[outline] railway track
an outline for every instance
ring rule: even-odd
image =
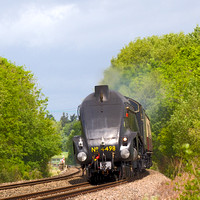
[[[14,197],[4,198],[1,200],[9,200],[28,199],[44,200],[59,199],[65,199],[71,197],[77,196],[79,195],[97,191],[111,187],[113,187],[123,183],[127,183],[129,181],[127,180],[120,180],[122,181],[112,182],[95,186],[92,185],[87,182],[66,187],[58,188],[50,190],[41,191],[41,192],[31,193],[24,195],[16,196]]]
[[[79,173],[80,171],[79,167],[78,169],[77,167],[77,172],[75,172],[71,174],[62,176],[54,177],[47,178],[36,180],[20,183],[11,184],[7,185],[0,186],[0,190],[4,190],[16,188],[20,187],[29,186],[35,185],[37,184],[46,183],[54,181],[64,180],[70,178],[75,175]]]

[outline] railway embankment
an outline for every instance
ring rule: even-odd
[[[175,190],[175,185],[173,181],[162,174],[156,171],[152,170],[147,170],[147,171],[140,175],[140,177],[128,183],[124,184],[111,188],[110,188],[96,192],[90,193],[73,198],[73,200],[95,200],[120,200],[124,199],[129,200],[165,200],[176,199],[178,196],[178,191]]]

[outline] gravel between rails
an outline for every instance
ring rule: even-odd
[[[69,179],[58,181],[56,181],[45,183],[29,186],[27,186],[16,188],[5,190],[1,190],[0,193],[0,199],[14,196],[36,192],[42,191],[45,190],[52,189],[60,187],[64,187],[67,186],[72,185],[83,182],[86,180],[80,176],[81,174],[80,172],[79,174],[74,177],[73,177]],[[78,170],[75,168],[70,168],[62,175],[64,175],[70,174],[75,172]],[[4,185],[6,184],[1,184]],[[21,180],[20,182],[22,182]]]
[[[170,179],[166,177],[162,174],[156,171],[152,170],[148,170],[142,174],[140,178],[133,181],[129,183],[124,184],[111,188],[106,189],[100,191],[78,196],[70,199],[71,200],[125,200],[123,199],[132,200],[166,200],[175,199],[177,196],[177,192],[173,190],[173,187]],[[27,186],[13,189],[5,190],[0,191],[0,199],[2,198],[14,196],[21,194],[25,194],[34,192],[38,192],[44,190],[52,189],[58,187],[62,187],[72,185],[86,181],[85,177],[81,177],[80,174],[75,177],[67,180],[58,181],[31,186]],[[73,173],[75,169],[71,168],[66,173]]]
[[[106,189],[101,191],[78,196],[74,198],[69,199],[71,200],[127,200],[168,200],[173,199],[177,197],[177,192],[172,189],[174,188],[170,186],[171,180],[162,174],[156,171],[152,170],[147,170],[147,171],[143,177],[139,179],[132,181],[132,182],[120,185],[113,188]],[[163,190],[164,187],[164,192]]]

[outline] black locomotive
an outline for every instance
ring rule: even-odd
[[[95,92],[86,97],[79,107],[79,117],[82,128],[82,135],[73,137],[73,142],[74,152],[77,163],[81,165],[86,171],[86,175],[89,182],[97,182],[103,178],[108,177],[110,178],[121,179],[132,176],[136,173],[152,166],[152,139],[149,119],[141,105],[133,99],[126,97],[115,91],[109,90],[108,85],[103,85],[99,86],[95,86]]]

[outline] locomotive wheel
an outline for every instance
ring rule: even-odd
[[[119,180],[123,180],[122,179],[126,178],[126,170],[124,165],[123,164],[120,168],[119,175]]]
[[[141,161],[139,160],[138,159],[137,164],[136,175],[138,179],[139,177],[139,175],[141,171]]]
[[[101,183],[107,179],[100,174],[98,173],[92,173],[90,178],[88,179],[89,183],[93,184],[91,185],[96,185],[100,183]]]
[[[116,175],[118,174],[114,174],[113,177],[114,181],[119,181],[120,180],[119,175],[120,174]]]
[[[92,174],[92,176],[88,179],[89,183],[92,183],[90,184],[94,185],[98,183],[98,179],[96,175],[97,174]]]

